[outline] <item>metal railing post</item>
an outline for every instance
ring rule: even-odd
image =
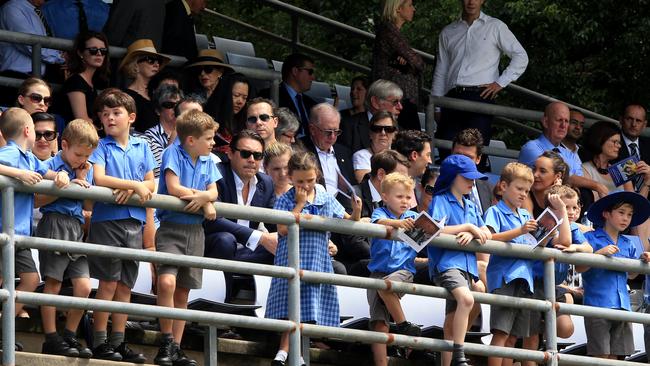
[[[32,47],[32,75],[35,77],[41,78],[42,77],[41,68],[41,62],[42,45],[39,43],[35,43]]]
[[[289,366],[299,366],[301,353],[301,340],[300,321],[301,317],[300,300],[300,267],[299,244],[299,228],[298,224],[293,224],[288,226],[287,244],[288,250],[288,266],[295,270],[295,274],[293,278],[288,279],[288,317],[290,321],[294,322],[295,326],[294,330],[290,331],[289,340],[289,356],[288,361]]]
[[[546,311],[545,316],[546,350],[551,356],[546,364],[550,366],[557,366],[558,362],[557,357],[557,326],[555,305],[556,301],[555,294],[555,262],[553,258],[544,261],[544,295],[546,300],[550,302],[552,306]]]
[[[299,52],[298,45],[300,41],[299,32],[299,18],[298,16],[294,14],[295,15],[291,15],[291,27],[292,52],[296,53]]]
[[[2,247],[2,267],[3,285],[9,296],[2,306],[2,364],[6,366],[11,366],[15,365],[15,289],[14,236],[15,232],[14,227],[14,189],[11,187],[2,188],[2,229],[4,234],[8,236],[8,240]]]
[[[214,325],[209,325],[206,333],[204,336],[204,366],[217,366],[218,362],[217,358],[218,346],[217,327]]]

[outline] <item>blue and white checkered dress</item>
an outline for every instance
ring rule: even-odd
[[[336,288],[332,285],[322,284],[315,284],[302,282],[300,287],[301,295],[301,322],[313,322],[318,325],[329,326],[339,326],[340,322],[338,296]],[[328,250],[329,232],[324,232],[300,229],[299,233],[300,253],[300,268],[306,270],[333,273],[331,259]],[[287,279],[273,278],[267,299],[266,318],[283,319],[288,319],[288,283]],[[339,218],[344,216],[345,211],[339,202],[320,185],[316,185],[314,202],[306,204],[302,211],[303,214],[308,214]],[[290,211],[295,207],[295,189],[293,188],[277,199],[274,209]],[[288,266],[288,259],[287,236],[280,236],[274,264],[280,266]]]

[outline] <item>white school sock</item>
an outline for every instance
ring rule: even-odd
[[[282,350],[279,350],[276,355],[274,359],[279,361],[286,362],[286,360],[288,356],[287,352]]]

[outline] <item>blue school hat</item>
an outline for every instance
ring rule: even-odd
[[[458,154],[454,154],[447,157],[441,164],[439,176],[434,184],[433,193],[435,195],[445,192],[449,189],[456,176],[460,174],[465,178],[474,180],[478,179],[485,180],[489,178],[478,171],[475,162],[466,156]]]
[[[594,202],[588,210],[587,217],[596,227],[604,227],[604,221],[602,214],[605,210],[617,204],[622,202],[630,204],[633,206],[633,215],[630,223],[630,227],[635,227],[645,222],[650,216],[650,203],[646,198],[639,194],[634,192],[621,191],[619,192],[612,193]]]

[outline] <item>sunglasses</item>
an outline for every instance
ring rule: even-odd
[[[252,155],[254,160],[259,161],[263,159],[264,157],[264,153],[262,152],[257,152],[246,150],[241,150],[237,148],[233,148],[233,150],[238,151],[241,158],[246,159],[250,158]]]
[[[49,107],[52,103],[52,97],[44,97],[41,95],[37,93],[33,93],[28,95],[23,95],[23,96],[28,98],[34,103],[41,103],[42,100],[44,102],[43,103]]]
[[[218,69],[220,69],[219,67],[210,65],[202,65],[204,66],[200,66],[197,68],[197,72],[200,74],[202,72],[209,74]]]
[[[87,47],[89,48],[84,49],[88,51],[88,53],[94,56],[101,54],[101,56],[104,56],[108,54],[108,48],[104,47],[100,48],[96,47]]]
[[[397,131],[397,127],[393,126],[389,126],[373,125],[374,126],[370,126],[370,131],[376,133],[381,133],[383,132],[387,134],[393,133]]]
[[[37,141],[43,138],[47,141],[52,141],[57,138],[57,132],[55,131],[47,130],[49,131],[40,132],[36,131],[35,134],[36,138],[34,139]]]
[[[424,186],[424,192],[428,195],[429,195],[433,196],[434,192],[434,186],[428,184]]]
[[[301,67],[298,69],[302,70],[307,71],[308,75],[310,75],[310,76],[314,74],[315,70],[316,69],[311,68]]]
[[[401,99],[390,100],[388,99],[382,99],[390,103],[395,107],[401,104]]]
[[[137,62],[140,63],[145,62],[151,65],[155,64],[156,63],[161,64],[161,58],[156,56],[148,55],[149,56],[144,56],[140,58],[139,58]]]
[[[339,136],[342,134],[342,130],[340,129],[323,129],[316,125],[314,125],[319,131],[327,136]]]
[[[166,101],[161,103],[161,107],[165,109],[173,109],[179,104],[178,102]]]
[[[251,116],[246,119],[246,122],[252,124],[256,123],[258,119],[264,122],[268,122],[271,118],[275,117],[275,116],[267,114],[261,114],[258,116]]]

